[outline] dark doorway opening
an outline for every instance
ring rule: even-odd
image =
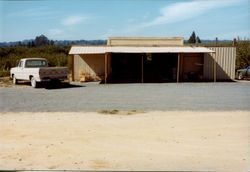
[[[142,54],[138,53],[112,53],[111,58],[111,63],[112,69],[111,76],[109,82],[118,83],[137,83],[141,82],[142,66]]]
[[[177,68],[178,54],[176,53],[154,53],[152,54],[146,54],[144,60],[144,82],[152,83],[155,82],[161,83],[166,82],[176,82],[177,80]]]
[[[143,82],[148,83],[156,83],[173,82],[177,82],[177,69],[178,53],[146,53],[148,54],[142,53],[112,53],[111,58],[111,71],[108,82],[113,83],[139,83]]]
[[[203,79],[203,74],[204,58],[204,54],[200,53],[185,53],[187,54],[183,54],[181,62],[181,66],[182,66],[180,75],[181,81],[186,82],[201,82]]]

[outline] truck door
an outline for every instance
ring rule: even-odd
[[[22,60],[20,61],[19,62],[15,72],[15,77],[18,79],[22,79],[22,70],[24,63]]]
[[[246,76],[249,77],[250,75],[250,66],[247,67]]]

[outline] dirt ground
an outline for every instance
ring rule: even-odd
[[[250,150],[249,136],[250,126],[250,116],[249,111],[213,112],[201,112],[179,111],[155,112],[123,113],[106,113],[68,112],[34,113],[30,112],[14,113],[8,112],[0,114],[0,170],[78,170],[150,170],[221,171],[246,171],[250,170],[249,160]]]
[[[31,87],[30,82],[26,81],[18,81],[19,84],[18,85],[14,85],[12,79],[9,77],[0,77],[0,88],[16,87],[22,88],[25,87]]]
[[[11,81],[10,77],[0,77],[0,87],[11,87],[12,85],[12,79]]]

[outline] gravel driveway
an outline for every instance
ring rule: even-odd
[[[234,82],[226,83],[222,82],[220,83],[187,83],[141,84],[106,84],[108,85],[93,83],[81,84],[77,83],[73,83],[69,86],[60,88],[44,88],[34,89],[27,85],[15,86],[7,88],[0,88],[0,106],[1,112],[57,112],[90,111],[95,111],[116,109],[121,110],[142,110],[146,111],[153,110],[180,110],[203,111],[226,111],[241,110],[250,111],[250,82]]]

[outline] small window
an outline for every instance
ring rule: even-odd
[[[26,65],[24,65],[28,68],[29,67],[47,67],[47,62],[44,60],[27,60],[26,63]]]
[[[23,65],[23,61],[20,61],[18,65],[18,67],[22,67]]]

